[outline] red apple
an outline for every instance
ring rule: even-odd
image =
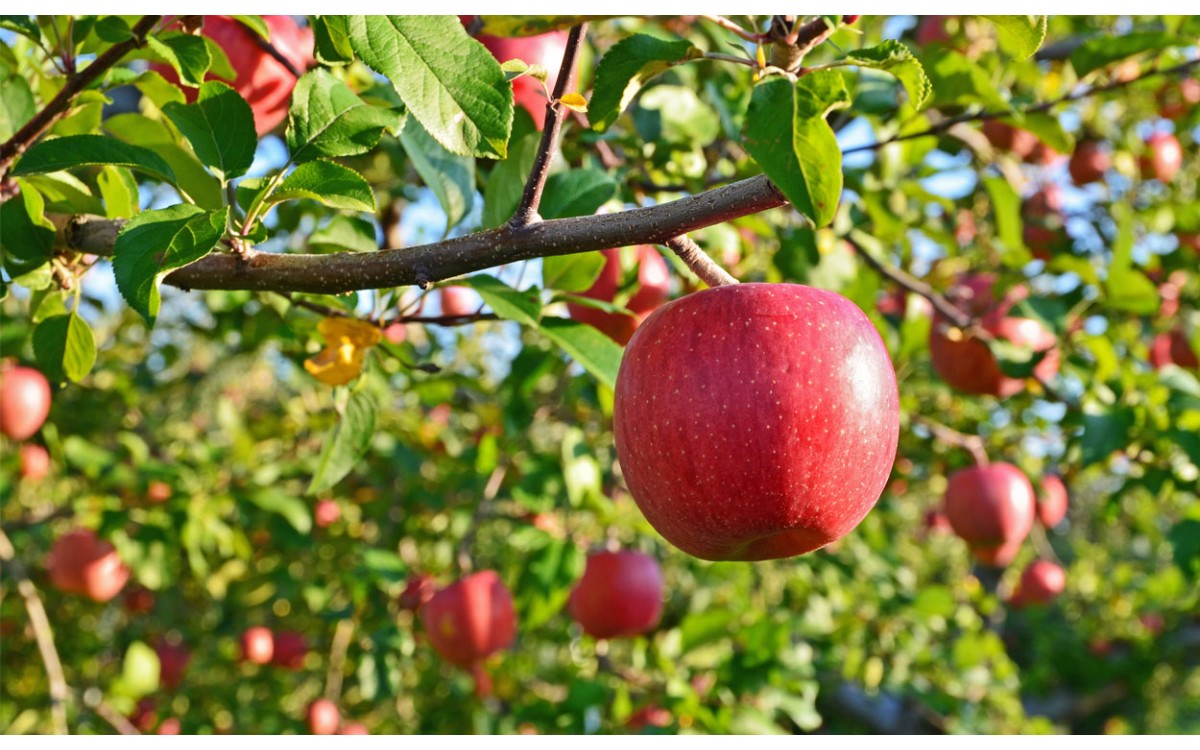
[[[470,671],[492,654],[508,647],[515,640],[517,624],[511,595],[495,571],[487,570],[474,573],[438,591],[420,610],[421,621],[435,650],[448,662]]]
[[[1183,152],[1181,144],[1174,135],[1159,132],[1154,134],[1147,139],[1146,144],[1148,151],[1141,159],[1141,168],[1142,174],[1145,179],[1155,178],[1164,183],[1170,182],[1182,167]]]
[[[540,131],[544,126],[547,101],[546,90],[552,91],[561,67],[569,33],[565,31],[555,31],[545,34],[526,37],[506,38],[483,35],[476,37],[493,55],[501,63],[514,59],[519,59],[530,65],[538,64],[544,67],[547,73],[546,89],[533,76],[524,76],[512,81],[515,105],[526,108]],[[462,22],[467,25],[473,20],[473,16],[459,16]]]
[[[1102,181],[1105,174],[1111,166],[1111,157],[1100,142],[1095,140],[1086,140],[1076,145],[1068,166],[1069,172],[1074,182],[1079,186]]]
[[[1009,603],[1016,607],[1047,604],[1052,601],[1065,590],[1066,580],[1066,573],[1058,564],[1044,560],[1036,560],[1028,565],[1022,573],[1015,593]]]
[[[888,481],[900,431],[895,371],[878,332],[863,312],[842,295],[801,285],[756,283],[721,286],[694,293],[660,307],[634,333],[619,369],[613,410],[616,449],[627,485],[649,523],[670,542],[692,556],[710,560],[756,560],[795,556],[823,547],[850,532],[873,507]]]
[[[944,512],[936,508],[931,508],[926,511],[923,521],[923,524],[926,531],[932,533],[943,533],[953,531],[953,528]]]
[[[90,529],[76,529],[58,538],[53,545],[46,560],[46,565],[52,585],[61,591],[85,596],[97,602],[107,602],[116,596],[126,584],[130,576],[130,570],[125,566],[114,547],[108,542],[97,537]]]
[[[131,615],[148,613],[152,611],[155,603],[155,595],[148,589],[139,585],[135,585],[127,588],[123,597],[123,605],[126,612]]]
[[[651,703],[639,709],[629,716],[626,722],[626,726],[630,731],[639,732],[648,727],[662,728],[669,727],[673,721],[673,717],[670,711],[655,704]]]
[[[1180,248],[1189,248],[1200,255],[1200,233],[1192,232],[1194,233],[1177,233],[1176,237],[1179,243]]]
[[[33,368],[18,366],[4,371],[0,378],[0,432],[12,440],[25,440],[37,432],[44,423],[49,413],[51,402],[51,390],[48,382],[41,372]]]
[[[274,653],[274,636],[270,629],[262,626],[254,626],[243,632],[241,639],[242,660],[261,665],[269,664],[272,660]]]
[[[914,32],[914,41],[922,47],[934,44],[944,44],[950,41],[950,37],[945,28],[945,16],[936,15],[920,16]]]
[[[145,697],[138,701],[134,710],[128,717],[130,722],[143,734],[148,733],[153,730],[157,722],[156,703],[155,699],[151,697]]]
[[[20,464],[19,473],[23,479],[33,482],[39,482],[48,474],[50,467],[50,457],[48,452],[43,446],[35,444],[23,444],[20,449]]]
[[[315,735],[332,735],[336,733],[340,724],[340,712],[337,706],[331,700],[320,698],[311,703],[307,711],[307,722],[310,732]]]
[[[236,75],[234,81],[227,81],[252,107],[257,133],[261,136],[273,131],[286,117],[292,91],[297,79],[290,71],[262,48],[256,40],[257,34],[228,16],[206,16],[202,33],[217,43],[225,53]],[[270,32],[270,43],[302,73],[313,61],[313,34],[311,28],[299,26],[292,16],[267,15],[262,17]],[[151,67],[173,83],[179,83],[174,68],[156,63]],[[188,102],[195,101],[199,90],[191,87],[182,87]],[[224,80],[209,72],[206,80]]]
[[[172,494],[172,489],[168,483],[161,481],[151,481],[147,487],[146,496],[147,501],[158,504],[163,503],[169,500]]]
[[[1011,464],[997,463],[986,466],[976,466],[957,471],[949,477],[944,502],[945,512],[956,534],[966,542],[978,560],[988,565],[1003,566],[1010,563],[1032,527],[1035,510],[1034,492],[1031,483],[1021,471]]]
[[[1032,132],[999,120],[990,119],[985,121],[982,126],[982,131],[994,148],[1012,153],[1020,159],[1025,160],[1035,153],[1040,141]]]
[[[1150,361],[1155,369],[1161,369],[1170,363],[1185,369],[1195,369],[1200,368],[1200,363],[1184,331],[1180,329],[1175,329],[1169,332],[1160,333],[1153,340],[1150,347]]]
[[[181,732],[181,723],[179,719],[171,717],[164,720],[159,726],[156,732],[157,735],[179,735]]]
[[[398,322],[388,325],[383,332],[384,338],[390,343],[396,345],[402,344],[406,339],[406,329],[404,324]]]
[[[369,735],[370,733],[366,726],[364,724],[357,722],[348,722],[350,723],[343,724],[336,734],[341,735]]]
[[[1175,120],[1182,118],[1195,110],[1196,105],[1200,103],[1200,80],[1193,78],[1183,78],[1176,84],[1167,84],[1158,91],[1157,96],[1161,115],[1165,118]]]
[[[283,631],[274,635],[274,647],[271,664],[293,670],[303,669],[305,659],[309,650],[309,645],[307,639],[303,634],[292,631]]]
[[[1062,479],[1054,474],[1048,474],[1042,478],[1040,495],[1037,501],[1036,512],[1038,519],[1045,529],[1055,528],[1065,517],[1068,507],[1069,497],[1067,489]]]
[[[636,248],[638,275],[638,288],[625,307],[632,315],[606,312],[582,305],[569,303],[568,308],[571,318],[596,328],[621,345],[627,344],[634,331],[644,318],[665,302],[669,293],[669,270],[666,262],[653,246],[641,245]],[[606,260],[600,275],[594,284],[579,296],[612,303],[621,284],[622,274],[619,249],[602,250]]]
[[[861,17],[861,15],[842,15],[842,21],[844,24],[851,25],[857,22]]]
[[[617,552],[598,552],[589,556],[583,576],[570,595],[568,609],[573,619],[579,623],[585,632],[597,639],[633,636],[648,632],[657,625],[661,615],[664,584],[659,562],[652,556],[634,551]]]
[[[174,689],[182,684],[191,656],[189,648],[184,643],[174,643],[164,640],[159,640],[156,644],[155,648],[160,664],[160,683],[168,689]]]
[[[318,500],[314,507],[314,523],[321,528],[325,528],[338,521],[341,517],[341,510],[339,505],[336,500],[326,498]]]
[[[953,326],[951,321],[936,313],[930,331],[930,352],[933,365],[940,377],[957,390],[971,394],[1009,397],[1025,388],[1025,380],[1004,375],[997,360],[986,343]],[[1034,368],[1034,375],[1045,380],[1053,377],[1058,372],[1059,362],[1055,335],[1037,320],[1007,316],[1013,300],[1012,295],[1001,301],[992,300],[990,289],[993,278],[989,275],[967,276],[951,292],[951,296],[961,298],[963,294],[971,294],[971,303],[964,309],[980,318],[981,327],[993,337],[1046,354]]]
[[[474,315],[480,306],[478,302],[467,288],[458,286],[448,286],[440,289],[440,296],[442,315],[449,317],[457,317]]]
[[[430,600],[436,592],[434,580],[430,575],[422,573],[413,573],[408,577],[405,588],[398,599],[398,606],[403,610],[416,611]]]

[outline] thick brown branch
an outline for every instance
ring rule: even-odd
[[[587,23],[582,23],[571,28],[551,98],[547,105],[545,121],[542,135],[529,178],[525,186],[519,205],[510,222],[514,226],[522,226],[538,220],[537,212],[553,158],[553,154],[560,132],[564,107],[560,101],[567,91],[581,44],[586,33]]]
[[[679,256],[682,261],[703,281],[710,287],[740,283],[713,260],[692,240],[685,235],[681,235],[667,240],[664,244]]]
[[[145,16],[132,28],[132,38],[113,45],[77,74],[68,76],[65,85],[56,96],[7,141],[0,145],[0,180],[6,175],[13,161],[58,120],[68,112],[76,96],[93,83],[104,73],[119,62],[127,53],[143,44],[145,37],[162,16]]]

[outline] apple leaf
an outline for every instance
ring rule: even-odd
[[[606,172],[592,169],[576,169],[552,175],[547,181],[542,202],[539,208],[540,215],[545,219],[556,219],[592,215],[602,206],[616,196],[618,188],[615,179]]]
[[[343,82],[324,69],[316,69],[300,77],[293,92],[286,135],[293,162],[302,163],[321,157],[340,157],[362,154],[376,147],[384,130],[398,131],[403,115],[398,111],[366,104]]]
[[[47,317],[33,330],[32,341],[35,357],[41,370],[51,382],[60,382],[66,378],[77,383],[90,372],[96,360],[96,345],[92,330],[82,317],[75,312]]]
[[[317,229],[309,236],[306,246],[310,252],[369,252],[379,249],[375,224],[371,221],[360,216],[336,215],[326,225]]]
[[[128,218],[140,211],[138,184],[128,169],[111,165],[105,165],[96,176],[96,181],[105,209],[105,216],[109,218]]]
[[[988,342],[988,347],[996,358],[999,366],[1004,375],[1013,378],[1027,378],[1032,376],[1037,366],[1047,356],[1048,351],[1036,350],[1031,347],[1015,344],[1009,341],[997,338]]]
[[[266,206],[288,200],[311,199],[333,208],[355,211],[374,212],[376,207],[374,194],[368,182],[359,174],[350,168],[331,161],[319,160],[304,163],[291,172],[273,193],[265,198]]]
[[[797,210],[819,226],[827,225],[835,214],[842,192],[841,153],[834,133],[825,119],[830,110],[850,105],[850,97],[840,74],[834,71],[820,71],[802,78],[794,84],[786,79],[776,76],[759,83],[754,89],[743,130],[744,146],[770,179],[776,184]]]
[[[204,37],[185,34],[172,34],[168,35],[151,35],[146,38],[147,49],[173,68],[184,85],[195,87],[200,85],[206,73],[212,65],[212,56]]]
[[[474,207],[475,185],[475,162],[473,158],[460,156],[447,151],[434,139],[415,118],[408,118],[400,134],[400,140],[414,168],[436,197],[446,216],[445,236],[467,216]]]
[[[503,319],[515,321],[523,325],[536,328],[541,314],[541,300],[539,290],[535,288],[520,290],[514,289],[495,277],[485,274],[476,274],[455,282],[475,289],[496,315]]]
[[[0,17],[0,29],[16,32],[36,42],[40,42],[42,38],[41,30],[36,21],[30,15],[15,15],[13,16],[5,15]]]
[[[1057,117],[1048,113],[1033,113],[1026,116],[1019,121],[1019,126],[1031,132],[1047,145],[1061,153],[1071,153],[1075,146],[1075,138],[1071,133],[1064,129]]]
[[[52,254],[56,235],[54,225],[44,216],[45,204],[41,194],[20,180],[20,193],[0,205],[0,253],[3,257],[3,266],[13,279],[48,264]]]
[[[572,585],[583,573],[586,562],[586,553],[572,541],[552,539],[547,536],[546,544],[526,554],[515,589],[519,594],[517,603],[520,608],[520,621],[532,629],[540,626],[562,611],[572,590]]]
[[[85,134],[67,136],[39,142],[29,149],[11,171],[12,176],[50,173],[77,167],[110,164],[128,167],[140,171],[165,182],[175,184],[175,176],[171,167],[156,153],[146,148],[101,135]]]
[[[914,108],[920,110],[932,93],[932,85],[921,64],[907,46],[895,40],[887,40],[878,46],[856,50],[851,53],[844,59],[846,63],[860,67],[885,71],[896,77],[904,87]]]
[[[160,679],[160,660],[154,649],[140,641],[134,641],[127,648],[123,662],[121,675],[118,677],[119,687],[116,691],[135,699],[158,691]]]
[[[623,348],[607,336],[591,326],[564,318],[544,318],[541,324],[541,331],[602,383],[610,388],[615,388],[617,374],[623,354]]]
[[[145,211],[130,219],[121,230],[115,242],[112,264],[118,288],[128,304],[153,326],[160,304],[158,279],[167,272],[187,265],[207,255],[214,248],[225,232],[229,208],[210,212],[188,204],[179,204],[163,209]]]
[[[223,183],[245,174],[253,162],[257,141],[253,112],[247,102],[231,87],[221,82],[211,81],[201,84],[198,99],[192,104],[167,103],[163,111],[188,141],[201,163],[213,169]]]
[[[497,62],[482,44],[470,37],[455,16],[351,16],[348,22],[350,43],[359,58],[370,67],[388,78],[409,111],[442,146],[454,154],[496,158],[505,157],[513,118],[512,90]]]
[[[543,284],[545,288],[571,292],[588,290],[595,282],[606,264],[606,257],[598,252],[590,252],[547,257],[543,261]]]
[[[310,26],[313,30],[314,36],[314,51],[316,59],[323,64],[332,65],[349,63],[353,61],[353,49],[350,42],[346,16],[333,16],[319,15],[310,17]]]
[[[958,52],[939,47],[931,49],[925,53],[922,59],[923,68],[931,83],[933,97],[926,104],[931,107],[948,105],[981,106],[992,112],[1011,112],[1011,105],[992,81],[991,75],[976,63]]]
[[[644,34],[634,34],[612,46],[597,65],[589,115],[593,129],[602,132],[608,129],[625,109],[648,80],[683,62],[701,57],[704,53],[686,40],[668,41]]]
[[[1159,50],[1178,45],[1186,44],[1183,40],[1170,34],[1153,31],[1135,31],[1119,36],[1106,35],[1093,37],[1086,40],[1071,52],[1069,59],[1077,75],[1081,78],[1096,70],[1143,52]]]
[[[585,21],[604,20],[620,16],[598,15],[513,16],[482,15],[478,17],[482,27],[480,33],[500,37],[520,37],[541,35],[553,31],[567,29]]]
[[[991,199],[995,218],[996,230],[1004,249],[1001,259],[1004,264],[1011,268],[1018,268],[1029,262],[1032,256],[1024,243],[1022,231],[1023,226],[1020,211],[1021,204],[1020,197],[1010,183],[1004,177],[984,176],[983,181]]]
[[[1200,520],[1189,518],[1175,524],[1167,535],[1172,547],[1174,563],[1186,576],[1190,580],[1194,581],[1200,578]]]
[[[512,217],[519,203],[527,179],[531,171],[541,136],[525,108],[518,107],[515,114],[512,140],[507,157],[496,164],[487,179],[482,216],[482,227],[486,229],[499,226]]]
[[[1026,59],[1032,56],[1040,47],[1046,35],[1047,29],[1047,16],[999,15],[997,16],[983,16],[998,29],[1001,48],[1017,59]]]
[[[4,96],[0,98],[0,142],[6,141],[36,113],[37,109],[32,90],[28,82],[14,71],[10,71],[0,79],[0,84],[4,91]]]
[[[334,427],[330,436],[324,443],[313,478],[307,490],[308,494],[315,494],[331,488],[351,471],[365,453],[375,432],[376,417],[380,405],[370,392],[361,390],[352,393],[338,422]]]
[[[1111,244],[1111,258],[1103,285],[1107,304],[1115,309],[1146,315],[1158,311],[1161,300],[1158,289],[1154,283],[1133,265],[1133,253],[1135,241],[1135,218],[1128,206],[1115,204],[1110,211],[1117,226],[1117,232]]]
[[[104,128],[113,136],[126,143],[143,147],[155,153],[170,166],[176,177],[175,185],[193,202],[202,208],[216,211],[223,206],[223,193],[220,181],[202,166],[193,153],[178,143],[164,122],[153,120],[141,114],[123,113],[105,119]]]
[[[1081,468],[1106,460],[1113,452],[1129,445],[1128,433],[1134,422],[1134,414],[1131,409],[1124,407],[1109,409],[1093,407],[1083,415],[1083,432],[1081,446]]]

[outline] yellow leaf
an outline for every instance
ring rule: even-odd
[[[581,94],[573,92],[565,95],[559,100],[563,105],[575,112],[583,113],[587,113],[587,100]]]
[[[327,343],[325,348],[304,362],[305,369],[323,383],[333,386],[349,383],[361,373],[364,364],[366,351],[381,341],[382,333],[378,326],[351,318],[330,317],[322,320],[317,327]]]

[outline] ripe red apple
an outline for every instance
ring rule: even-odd
[[[1006,376],[986,343],[954,327],[953,323],[939,314],[935,314],[929,340],[932,363],[939,376],[955,389],[971,394],[1009,397],[1025,388],[1025,379]],[[955,299],[968,299],[970,303],[961,303],[968,312],[980,318],[981,327],[993,337],[1046,354],[1034,368],[1034,375],[1045,380],[1053,377],[1058,372],[1059,358],[1054,334],[1041,323],[1033,319],[1011,317],[1007,314],[1014,299],[1011,294],[1004,300],[996,301],[992,296],[991,288],[995,278],[987,274],[964,277],[949,294]]]
[[[1193,78],[1183,78],[1176,84],[1168,84],[1159,89],[1157,96],[1161,114],[1164,118],[1175,120],[1182,118],[1194,110],[1197,104],[1200,104],[1200,80]]]
[[[467,316],[475,314],[479,307],[479,303],[467,288],[458,286],[448,286],[440,289],[441,308],[443,316],[454,317]]]
[[[653,246],[641,245],[636,248],[638,275],[638,289],[625,306],[633,315],[606,312],[582,305],[569,303],[568,308],[571,318],[596,328],[621,345],[627,344],[634,331],[643,319],[666,301],[669,293],[669,270],[665,261]],[[613,302],[621,282],[622,274],[619,248],[602,251],[606,260],[600,275],[594,284],[579,296],[606,302]]]
[[[1195,369],[1200,368],[1200,360],[1192,349],[1189,341],[1183,330],[1175,329],[1171,331],[1158,334],[1153,340],[1150,347],[1150,362],[1155,369],[1161,369],[1170,363],[1185,369]]]
[[[586,633],[598,639],[633,636],[648,632],[658,624],[662,612],[664,581],[658,561],[652,556],[634,551],[593,553],[589,556],[583,576],[570,595],[568,609],[573,619],[581,625]]]
[[[164,720],[159,726],[156,732],[157,735],[179,735],[181,732],[181,723],[179,718],[171,717]]]
[[[956,534],[967,543],[977,560],[989,565],[1006,566],[1013,558],[1032,527],[1035,510],[1034,492],[1031,483],[1021,471],[1011,464],[996,463],[986,466],[977,466],[959,470],[949,477],[944,500],[945,512]]]
[[[108,542],[97,537],[90,529],[76,529],[58,538],[53,545],[46,560],[46,567],[52,584],[61,591],[85,596],[97,602],[107,602],[116,596],[126,584],[130,576],[130,570],[125,566],[114,547]]]
[[[148,589],[139,585],[135,585],[127,588],[123,597],[123,605],[126,612],[131,615],[148,613],[152,611],[155,603],[155,595]]]
[[[861,15],[842,15],[842,23],[849,25],[855,24],[861,17]]]
[[[160,639],[156,644],[155,648],[160,664],[160,684],[169,689],[174,689],[182,684],[191,656],[190,649],[183,643],[174,643]]]
[[[293,670],[303,669],[305,659],[309,650],[309,645],[307,639],[303,634],[292,631],[283,631],[276,634],[274,638],[274,649],[271,664]]]
[[[1079,143],[1076,147],[1069,162],[1068,169],[1073,181],[1079,186],[1102,181],[1105,174],[1111,166],[1111,157],[1100,142],[1095,140],[1086,140]]]
[[[922,47],[937,43],[944,44],[950,41],[950,37],[945,28],[945,16],[935,15],[921,16],[914,32],[914,41]]]
[[[314,509],[314,523],[321,528],[325,528],[338,521],[341,517],[341,510],[339,505],[336,500],[326,498],[318,500],[315,504]]]
[[[366,726],[364,724],[357,722],[348,722],[350,723],[343,724],[336,734],[341,735],[369,735],[370,733]]]
[[[406,329],[404,324],[398,322],[388,325],[383,332],[384,338],[390,343],[396,345],[402,344],[406,339]]]
[[[255,33],[228,16],[206,16],[202,33],[217,43],[225,53],[236,75],[234,81],[227,81],[252,107],[257,133],[261,136],[273,131],[286,117],[291,94],[297,79],[288,69],[259,46]],[[267,15],[262,17],[270,32],[270,43],[302,73],[313,61],[313,35],[311,27],[300,27],[291,16]],[[179,83],[174,68],[156,63],[151,67],[173,83]],[[191,87],[182,87],[189,103],[195,101],[199,90]],[[209,72],[205,80],[224,80]]]
[[[721,286],[694,293],[660,307],[635,331],[620,367],[615,391],[614,432],[620,465],[633,497],[652,526],[675,546],[696,557],[711,560],[758,560],[798,555],[823,547],[850,532],[874,506],[889,478],[898,440],[899,416],[895,371],[879,334],[864,313],[842,295],[801,285],[756,283]]]
[[[315,735],[332,735],[336,733],[340,724],[340,712],[337,706],[330,699],[320,698],[311,703],[307,711],[307,722],[310,732]]]
[[[430,600],[436,592],[435,583],[431,575],[420,573],[413,573],[408,577],[405,588],[398,599],[398,606],[403,610],[416,611]]]
[[[1069,497],[1067,489],[1063,481],[1057,474],[1047,474],[1042,478],[1040,495],[1037,501],[1036,512],[1038,519],[1045,529],[1055,528],[1065,517],[1068,507]]]
[[[985,121],[982,126],[982,131],[994,148],[1012,153],[1020,159],[1025,160],[1034,155],[1040,143],[1039,139],[1031,132],[999,120],[990,119]]]
[[[1183,152],[1181,144],[1174,135],[1159,132],[1150,136],[1146,142],[1148,153],[1142,156],[1140,164],[1143,178],[1147,179],[1154,178],[1165,183],[1170,182],[1182,167]]]
[[[669,727],[673,721],[673,717],[670,711],[655,704],[651,703],[642,707],[629,716],[626,722],[626,727],[633,732],[639,732],[648,727],[662,728]]]
[[[477,680],[477,689],[486,694],[486,686],[478,684],[481,679],[486,679],[481,670],[481,662],[492,654],[508,647],[515,640],[517,624],[511,595],[495,571],[487,570],[474,573],[438,591],[419,611],[422,623],[434,648],[444,659],[461,668],[473,671]]]
[[[242,658],[246,661],[261,665],[269,664],[272,660],[274,653],[274,636],[270,629],[262,626],[255,626],[248,629],[242,634],[241,641]]]
[[[48,452],[43,446],[35,444],[23,444],[20,449],[20,466],[19,470],[20,476],[26,480],[33,482],[41,481],[48,474],[50,467],[50,457]]]
[[[25,440],[37,432],[44,423],[49,413],[51,402],[51,390],[48,382],[41,372],[33,368],[18,366],[4,371],[0,378],[0,432],[12,440]]]
[[[552,92],[561,67],[569,33],[565,31],[555,31],[545,34],[526,37],[506,38],[483,35],[476,37],[493,55],[501,63],[514,59],[519,59],[531,65],[538,64],[544,67],[547,73],[546,89]],[[546,114],[547,97],[541,83],[529,75],[512,81],[515,105],[526,108],[539,130],[543,128]],[[474,16],[459,16],[465,26],[473,21]]]
[[[151,481],[147,487],[146,494],[147,501],[153,503],[163,503],[169,500],[172,494],[172,489],[168,483],[161,481]]]
[[[1044,560],[1036,560],[1028,565],[1022,573],[1015,593],[1010,600],[1011,605],[1018,608],[1030,605],[1043,605],[1052,601],[1065,590],[1066,580],[1066,573],[1058,564]]]

